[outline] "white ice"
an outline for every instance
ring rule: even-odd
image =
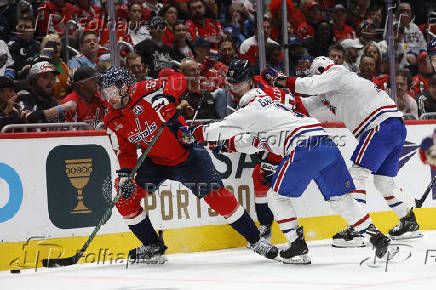
[[[192,289],[263,289],[293,289],[297,290],[312,289],[395,289],[436,289],[436,231],[424,231],[424,238],[393,242],[400,245],[400,252],[394,261],[387,264],[383,261],[378,261],[373,265],[373,251],[370,247],[355,249],[339,249],[331,247],[331,240],[309,242],[309,254],[312,260],[312,265],[286,265],[275,261],[267,260],[245,248],[206,252],[168,255],[168,263],[163,265],[130,265],[126,270],[126,264],[109,265],[83,264],[60,268],[29,270],[22,270],[20,274],[13,274],[8,271],[0,272],[0,290],[66,290],[73,289],[98,290],[103,289],[107,290]],[[368,258],[364,263],[360,262]]]

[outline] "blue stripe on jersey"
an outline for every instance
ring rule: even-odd
[[[319,128],[316,128],[304,130],[300,132],[295,135],[288,141],[288,146],[287,144],[285,152],[287,152],[290,146],[295,139],[296,138],[301,135],[305,133],[316,131],[325,131],[323,130],[325,129],[317,127]]]
[[[398,111],[396,108],[395,110],[383,111],[382,111],[377,114],[372,118],[371,119],[355,136],[356,136],[357,139],[360,135],[361,134],[366,131],[366,128],[377,118],[381,115],[388,112],[398,112]]]
[[[391,205],[388,206],[392,208],[397,206],[403,203],[404,202],[399,202],[395,203]]]

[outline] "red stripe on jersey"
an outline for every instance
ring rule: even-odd
[[[354,129],[352,133],[355,134],[356,134],[357,130],[358,132],[364,124],[365,123],[375,114],[379,111],[380,111],[384,109],[396,108],[396,105],[390,105],[388,106],[384,106],[380,107],[375,110],[367,117],[360,123],[358,127]]]

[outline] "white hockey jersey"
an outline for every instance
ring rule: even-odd
[[[388,118],[393,117],[402,117],[402,113],[398,110],[394,101],[389,97],[387,93],[370,81],[360,77],[355,73],[351,72],[341,65],[333,65],[320,75],[316,75],[312,77],[297,78],[295,82],[295,92],[298,93],[312,95],[318,95],[307,98],[301,98],[310,115],[320,106],[325,106],[342,121],[351,132],[358,138],[364,132],[376,126]]]
[[[235,146],[238,151],[251,154],[257,151],[267,150],[275,154],[283,156],[289,155],[298,143],[312,136],[328,135],[317,119],[311,118],[290,110],[283,105],[275,101],[263,91],[258,88],[254,88],[245,94],[253,94],[253,99],[249,104],[228,116],[220,122],[212,123],[204,126],[203,133],[205,140],[210,141],[226,140],[236,135]],[[260,138],[262,146],[255,144]]]

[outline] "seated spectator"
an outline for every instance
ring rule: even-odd
[[[273,68],[278,71],[281,72],[283,71],[281,59],[282,57],[280,44],[271,43],[267,43],[265,46],[266,61],[266,65]]]
[[[436,72],[436,37],[434,37],[428,44],[427,49],[427,53],[430,58],[431,63],[434,71]]]
[[[369,42],[371,43],[367,43],[363,49],[363,55],[369,55],[373,57],[376,61],[376,70],[375,75],[377,75],[380,73],[381,55],[380,51],[376,43],[374,42]]]
[[[68,61],[68,65],[73,74],[78,67],[85,66],[89,66],[95,68],[96,64],[98,61],[98,56],[99,44],[97,35],[95,31],[85,31],[82,36],[80,43],[81,43],[81,54],[73,58]]]
[[[107,11],[101,11],[101,9],[99,6],[92,4],[93,0],[76,0],[75,2],[74,11],[74,15],[80,25],[85,26],[90,21],[94,19],[99,19],[101,13],[105,13]]]
[[[349,17],[348,21],[349,25],[353,27],[353,29],[357,29],[362,22],[370,16],[370,8],[371,0],[357,0],[350,10],[351,13],[348,13]]]
[[[328,49],[334,42],[334,37],[333,30],[331,24],[327,21],[319,21],[315,28],[315,33],[313,37],[308,37],[305,39],[303,39],[303,45],[307,50],[308,54],[314,57],[323,56],[328,56]]]
[[[69,68],[63,61],[61,58],[62,48],[62,43],[59,35],[55,34],[47,34],[43,39],[41,43],[41,48],[40,61],[48,60],[55,68],[58,73],[55,79],[54,90],[53,95],[55,99],[60,100],[64,98],[69,91],[69,79],[70,75]]]
[[[363,45],[357,40],[350,39],[346,39],[341,42],[341,46],[344,48],[345,52],[345,59],[344,66],[349,70],[353,72],[359,72],[359,67],[357,63],[357,61],[359,54],[359,50],[363,48]]]
[[[304,39],[308,37],[314,37],[315,35],[315,27],[322,19],[321,15],[321,11],[319,3],[316,1],[311,1],[307,3],[305,7],[305,11],[306,21],[300,24],[297,29],[296,31],[297,35],[300,39]]]
[[[158,14],[153,15],[151,11],[143,6],[143,1],[133,0],[126,0],[121,6],[120,5],[116,11],[116,13],[117,19],[122,20],[132,21],[132,20],[129,14],[132,9],[132,5],[138,4],[140,5],[140,9],[135,12],[139,12],[139,21],[148,21],[152,19],[152,17],[157,15]]]
[[[171,64],[169,64],[172,59],[172,49],[162,42],[166,27],[166,22],[160,16],[156,16],[151,20],[150,27],[151,39],[147,39],[139,43],[135,47],[135,52],[141,56],[143,62],[147,67],[147,76],[153,78],[157,78],[160,71],[165,68],[169,68]]]
[[[187,5],[188,0],[163,0],[163,4],[174,4],[179,12],[180,12],[181,18],[181,19],[185,20],[188,18],[189,12]]]
[[[88,66],[82,66],[75,71],[73,77],[73,92],[69,94],[59,103],[63,109],[66,122],[87,122],[94,128],[101,122],[103,121],[107,105],[101,98],[98,89],[98,76],[96,74],[94,69]]]
[[[13,71],[11,77],[17,79],[24,79],[27,73],[22,70],[27,65],[29,60],[39,53],[40,49],[40,43],[34,40],[34,23],[32,15],[20,15],[17,19],[16,34],[11,39],[8,45],[11,56],[15,63],[10,67]]]
[[[304,54],[304,49],[302,46],[302,42],[298,37],[294,36],[289,36],[288,39],[289,59],[289,76],[296,76],[296,68],[298,65],[299,60],[301,59]]]
[[[13,77],[13,70],[10,68],[13,66],[14,62],[11,55],[9,51],[8,45],[2,40],[0,38],[0,76],[4,76],[7,75],[11,77]]]
[[[219,61],[228,66],[236,56],[236,49],[234,44],[231,39],[225,39],[220,43],[219,56]]]
[[[17,101],[18,96],[15,91],[15,86],[13,81],[9,77],[1,76],[0,79],[0,130],[5,126],[11,124],[15,124],[24,123],[24,118],[22,113],[19,108]]]
[[[26,112],[25,119],[29,123],[64,122],[62,106],[58,106],[57,100],[53,98],[54,85],[57,72],[53,65],[46,61],[42,61],[33,65],[30,70],[26,80],[27,86],[27,90],[20,91],[18,99],[20,106]]]
[[[333,8],[331,16],[331,21],[335,38],[338,42],[348,38],[353,39],[355,38],[355,33],[352,27],[345,24],[345,21],[347,17],[347,13],[345,8],[342,4],[338,4]]]
[[[211,93],[206,90],[200,88],[200,69],[197,62],[194,60],[183,60],[180,66],[180,70],[186,77],[188,84],[188,94],[181,98],[180,107],[183,116],[188,120],[193,119],[193,118],[198,110],[197,119],[217,119],[218,115],[215,109],[214,99]]]
[[[423,52],[419,54],[418,59],[418,73],[417,75],[413,77],[412,82],[411,91],[414,96],[416,96],[420,95],[429,90],[428,80],[433,74],[433,70],[430,59],[428,56],[427,52]]]
[[[172,46],[172,55],[173,59],[179,62],[186,58],[192,58],[194,55],[194,48],[192,44],[187,38],[187,30],[186,26],[183,21],[178,21],[174,26],[174,42]]]
[[[363,55],[360,61],[359,68],[359,76],[371,81],[376,75],[376,61],[372,55]]]
[[[328,57],[333,60],[336,65],[343,65],[345,61],[345,51],[343,47],[339,44],[334,44],[330,46],[328,52]]]
[[[251,37],[246,39],[241,45],[239,49],[239,57],[243,59],[249,60],[251,65],[257,65],[258,61],[258,57],[259,51],[258,43],[257,28],[255,34],[255,35]],[[264,28],[264,37],[265,43],[273,43],[277,44],[277,42],[273,41],[270,37],[271,29],[271,25],[269,21],[265,19],[263,24]],[[257,20],[255,23],[256,29],[257,27]]]
[[[154,0],[143,0],[145,1],[141,1],[144,10],[147,11],[146,13],[151,15],[151,18],[158,16],[158,14],[163,5],[161,2],[162,1]]]
[[[135,77],[137,82],[143,81],[146,80],[146,69],[144,64],[142,63],[140,55],[135,53],[132,53],[128,54],[125,60],[126,63],[125,66]]]
[[[218,53],[218,45],[221,39],[225,36],[220,23],[214,19],[206,17],[206,6],[204,0],[190,0],[188,3],[188,8],[191,14],[191,18],[186,21],[186,25],[190,36],[190,40],[194,42],[198,37],[206,38],[213,46],[214,54],[217,55]]]
[[[402,44],[403,48],[407,55],[407,59],[410,64],[417,64],[417,55],[421,52],[426,50],[427,43],[424,38],[422,33],[416,24],[412,22],[413,18],[413,13],[411,3],[403,2],[398,5],[398,9],[396,13],[397,18],[400,23],[404,26],[404,36]]]
[[[164,19],[166,23],[166,27],[165,32],[163,38],[163,43],[171,47],[173,45],[174,41],[174,25],[176,24],[178,17],[178,12],[176,6],[171,4],[170,4],[163,6],[161,10],[159,12],[159,16],[160,16]]]
[[[65,32],[65,26],[67,21],[72,19],[73,14],[75,9],[71,3],[67,3],[63,0],[46,0],[42,5],[38,7],[38,11],[37,34],[40,36],[44,36],[49,33],[57,33],[62,36]]]
[[[415,99],[410,95],[409,90],[411,82],[411,76],[408,70],[400,70],[396,76],[396,84],[397,106],[400,111],[404,113],[409,113],[418,118],[418,108]]]
[[[282,28],[283,11],[282,10],[281,5],[282,0],[272,0],[269,6],[269,10],[271,14],[271,38],[276,41],[280,41]],[[288,36],[295,35],[295,31],[304,21],[305,23],[306,18],[299,8],[295,7],[294,1],[287,0],[287,19],[290,26],[288,31]],[[293,33],[289,33],[290,29]]]
[[[145,24],[142,19],[142,6],[138,3],[133,3],[129,5],[127,14],[128,16],[128,33],[130,37],[132,44],[135,45],[143,41],[143,40],[151,38],[149,30]]]
[[[418,114],[420,118],[422,114],[427,113],[436,113],[436,74],[434,74],[429,78],[428,85],[429,89],[423,93],[416,96],[416,100],[418,108]]]

